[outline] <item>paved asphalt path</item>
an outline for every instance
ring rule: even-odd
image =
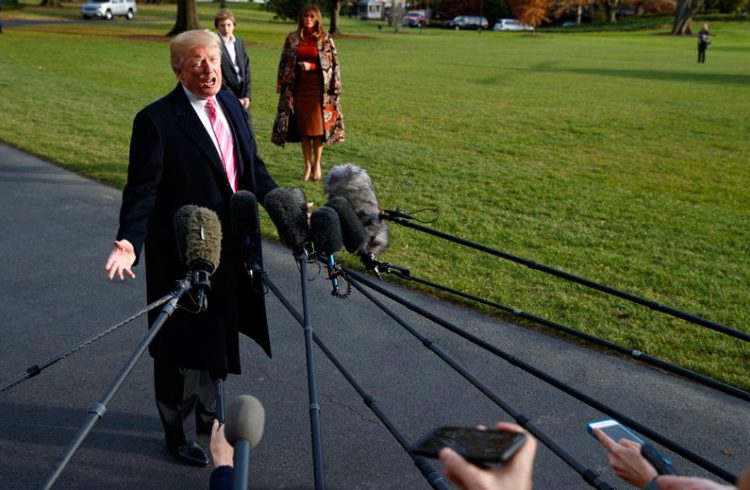
[[[0,289],[1,332],[0,383],[124,319],[144,307],[144,271],[139,266],[137,280],[116,284],[106,281],[102,268],[116,230],[121,193],[0,144],[0,250],[3,261]],[[390,289],[657,431],[736,474],[750,461],[750,411],[746,402],[622,358],[579,346],[389,285]],[[488,424],[511,418],[355,290],[347,300],[332,298],[327,280],[310,265],[313,329],[409,441],[436,426]],[[42,374],[0,394],[0,489],[34,489],[43,481],[87,416],[88,407],[99,401],[145,331],[145,321],[141,319],[45,370]],[[251,488],[301,489],[313,486],[303,330],[269,292],[268,303],[274,358],[269,360],[254,343],[243,338],[244,374],[228,379],[228,398],[247,392],[261,399],[267,413],[265,435],[252,457]],[[151,362],[147,356],[140,360],[98,423],[58,480],[57,488],[206,489],[210,470],[182,466],[166,451],[152,395]],[[330,361],[315,348],[326,481],[332,489],[409,489],[430,488],[404,451]],[[606,416],[422,318],[386,301],[405,319],[453,355],[517,411],[525,415],[584,466],[600,472],[610,484],[620,483],[608,469],[602,448],[583,430],[586,423]],[[290,252],[275,243],[265,243],[267,273],[299,309],[301,300],[299,275]],[[542,444],[536,460],[536,489],[589,488],[580,477]],[[707,475],[700,468],[675,455],[676,467],[684,473]]]

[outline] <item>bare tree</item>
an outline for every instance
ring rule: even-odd
[[[391,10],[390,17],[392,26],[396,32],[400,32],[403,23],[403,19],[405,15],[406,11],[404,4],[404,0],[396,0]]]
[[[604,0],[603,3],[606,11],[607,17],[607,21],[612,24],[617,23],[617,12],[619,5],[620,0]]]
[[[556,17],[560,17],[572,11],[575,11],[576,18],[575,25],[581,25],[584,8],[592,4],[593,0],[560,0],[552,4],[550,8],[553,16]]]
[[[677,8],[676,8],[672,32],[673,35],[688,35],[692,34],[691,25],[693,15],[703,6],[703,0],[678,0]]]
[[[166,35],[171,37],[186,31],[200,28],[199,20],[197,15],[196,0],[177,0],[177,15],[175,24],[171,31]]]
[[[330,23],[328,31],[332,35],[341,33],[339,25],[340,25],[340,10],[342,6],[346,0],[329,0],[328,4],[330,12]]]

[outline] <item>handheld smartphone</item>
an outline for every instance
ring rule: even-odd
[[[523,444],[526,438],[525,434],[511,432],[459,427],[439,427],[430,432],[416,443],[412,449],[412,453],[436,459],[440,450],[444,447],[449,447],[454,450],[468,461],[475,464],[502,463],[508,461]]]
[[[627,439],[638,443],[644,446],[645,442],[624,426],[614,419],[605,419],[587,424],[587,431],[595,438],[594,429],[599,429],[616,442],[618,442],[622,439]]]
[[[593,434],[594,429],[599,429],[617,443],[624,438],[641,444],[641,455],[656,469],[658,474],[667,474],[672,475],[677,474],[673,467],[671,458],[659,452],[649,443],[643,440],[617,421],[613,419],[607,419],[587,424],[587,430],[592,436],[597,437]]]

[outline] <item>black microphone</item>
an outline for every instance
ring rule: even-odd
[[[235,447],[232,487],[235,490],[247,490],[249,482],[250,450],[256,446],[262,438],[265,421],[265,410],[258,399],[249,395],[240,395],[227,406],[225,433],[228,442]]]
[[[335,263],[334,254],[342,248],[342,231],[338,213],[334,209],[324,206],[314,210],[311,215],[310,222],[310,234],[315,250],[319,257],[325,258],[328,272],[328,276],[332,284],[332,295],[337,295],[339,283],[338,278],[338,273],[335,268]]]
[[[342,197],[346,199],[364,227],[367,238],[367,244],[359,252],[360,257],[368,269],[373,269],[377,263],[374,259],[388,247],[388,235],[387,222],[381,218],[374,186],[371,179],[365,170],[353,164],[345,164],[332,167],[324,181],[325,189],[330,199],[337,197]]]
[[[276,188],[267,194],[264,205],[276,228],[283,243],[290,248],[297,257],[305,255],[305,247],[308,241],[307,201],[303,191],[298,188]]]
[[[193,205],[185,205],[176,212],[174,218],[174,224],[177,243],[178,258],[190,270],[189,274],[192,287],[198,291],[198,306],[200,312],[208,308],[206,293],[211,288],[211,274],[218,268],[220,261],[222,232],[219,219],[215,212],[209,209]]]
[[[246,190],[240,190],[233,194],[230,199],[230,224],[232,234],[238,238],[240,242],[240,256],[249,275],[252,277],[255,271],[260,270],[258,263],[259,254],[255,240],[259,235],[259,217],[258,213],[257,200],[254,194]]]
[[[337,196],[330,199],[325,206],[335,210],[338,215],[344,247],[349,253],[358,254],[367,247],[369,239],[366,230],[348,200],[342,196]]]

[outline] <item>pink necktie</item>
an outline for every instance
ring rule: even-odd
[[[237,171],[235,161],[233,144],[231,132],[226,128],[221,119],[217,116],[217,112],[214,99],[211,98],[206,101],[206,108],[212,128],[218,144],[223,164],[231,187],[233,191],[237,191]]]

